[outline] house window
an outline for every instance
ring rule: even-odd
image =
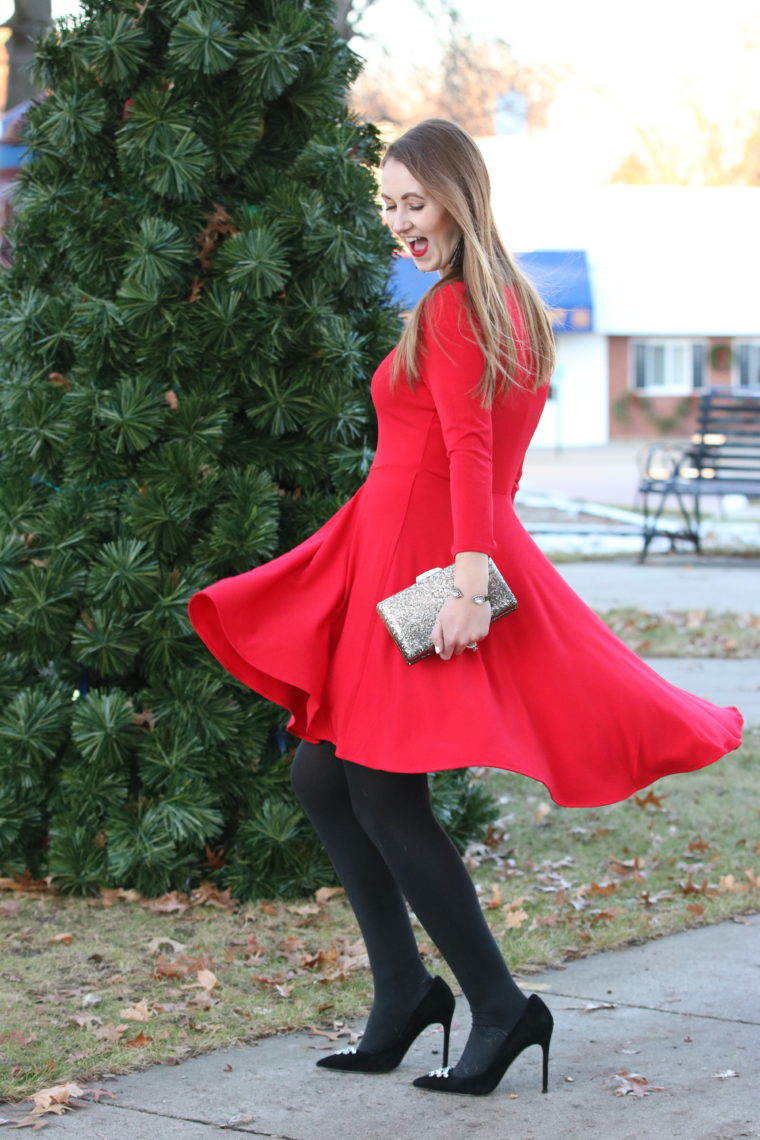
[[[760,388],[760,341],[736,342],[734,348],[734,359],[738,386],[744,388]]]
[[[651,339],[635,341],[633,345],[633,386],[635,390],[654,395],[681,395],[704,387],[706,375],[706,344],[683,339],[670,338],[658,340]]]

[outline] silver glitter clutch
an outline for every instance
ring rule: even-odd
[[[376,609],[407,663],[411,665],[433,654],[432,632],[438,612],[451,593],[454,582],[455,564],[442,568],[434,568],[418,576],[415,583],[378,603]],[[491,600],[491,623],[516,609],[517,600],[492,560],[489,558],[488,594]]]

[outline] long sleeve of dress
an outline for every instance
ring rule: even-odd
[[[490,410],[482,407],[479,397],[471,393],[480,380],[484,365],[483,355],[474,338],[465,309],[464,288],[457,282],[439,289],[427,306],[421,330],[420,370],[422,381],[430,390],[440,422],[449,462],[453,534],[452,555],[465,551],[477,551],[492,555],[495,548],[493,531],[492,418]]]

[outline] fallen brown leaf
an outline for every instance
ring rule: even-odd
[[[326,903],[337,897],[343,896],[345,892],[342,887],[323,887],[316,891],[314,896],[317,903],[321,905]]]
[[[110,1023],[101,1026],[93,1030],[93,1035],[96,1039],[112,1043],[118,1042],[127,1030],[127,1025],[121,1024],[117,1026]]]
[[[158,913],[172,913],[177,912],[181,913],[188,909],[190,903],[188,897],[175,890],[159,898],[141,900],[141,905],[146,909]]]
[[[213,883],[204,880],[192,893],[191,900],[194,905],[206,905],[215,906],[220,909],[233,910],[238,906],[238,901],[231,895],[229,887],[221,890]],[[207,847],[206,852],[213,866],[215,859],[223,862],[224,851],[211,853]]]
[[[593,895],[599,895],[606,896],[618,892],[620,888],[618,883],[608,882],[600,884],[592,882],[589,888],[589,893]]]
[[[122,1011],[120,1015],[124,1020],[145,1021],[149,1020],[152,1015],[145,1000],[141,1000]]]
[[[721,893],[729,892],[734,893],[745,893],[749,890],[749,886],[737,882],[733,874],[728,874],[719,878],[718,891]]]
[[[207,969],[202,969],[197,972],[198,980],[196,984],[204,990],[209,991],[220,984],[215,974],[211,971]]]
[[[688,847],[689,852],[704,852],[710,849],[710,844],[706,843],[700,834],[697,839],[689,842]]]
[[[663,1087],[651,1085],[646,1078],[639,1074],[622,1071],[615,1075],[615,1079],[619,1082],[619,1087],[614,1090],[614,1095],[620,1096],[631,1095],[638,1097],[643,1097],[654,1091],[665,1091]]]
[[[34,1032],[27,1034],[20,1030],[14,1030],[6,1034],[0,1035],[0,1043],[9,1043],[23,1046],[39,1039]]]
[[[503,898],[501,888],[498,883],[494,883],[492,886],[490,899],[486,902],[486,909],[499,909],[503,904]]]
[[[147,949],[152,953],[157,953],[162,946],[168,946],[172,952],[178,953],[184,951],[185,947],[182,943],[176,941],[168,937],[159,937],[150,940],[147,944]]]
[[[85,1090],[72,1081],[68,1083],[47,1088],[38,1091],[25,1099],[33,1101],[32,1115],[37,1116],[49,1113],[54,1113],[60,1115],[74,1107],[70,1104],[71,1098],[82,1098],[85,1094]]]
[[[304,917],[319,914],[321,910],[317,904],[309,903],[310,904],[292,905],[288,905],[285,909],[290,913]]]
[[[60,943],[69,944],[73,941],[73,935],[67,932],[55,935],[47,939],[48,944]]]
[[[644,797],[635,794],[634,798],[636,805],[643,809],[650,806],[658,810],[663,810],[663,801],[665,797],[656,795],[651,788]]]

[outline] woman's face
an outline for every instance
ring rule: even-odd
[[[381,196],[384,202],[386,219],[394,232],[405,242],[421,271],[444,270],[450,263],[461,232],[451,216],[412,175],[404,164],[393,158],[388,158],[382,170],[381,183]]]

